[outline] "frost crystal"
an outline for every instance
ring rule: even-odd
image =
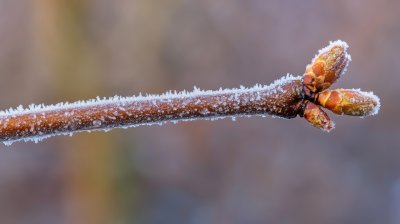
[[[361,91],[360,89],[351,89],[354,91],[359,93],[360,95],[365,97],[364,101],[367,101],[368,98],[372,99],[377,105],[370,111],[366,114],[366,116],[370,116],[377,115],[379,112],[381,106],[380,99],[377,95],[375,95],[372,91],[370,92]]]
[[[339,40],[335,40],[337,41],[330,41],[328,46],[325,47],[319,50],[318,52],[312,60],[313,61],[320,55],[328,51],[334,47],[335,46],[341,46],[345,51],[346,52],[349,47],[349,46],[345,41]],[[346,53],[346,58],[350,61],[352,60],[350,54]]]

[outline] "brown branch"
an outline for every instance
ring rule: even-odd
[[[101,130],[108,130],[114,128],[122,128],[141,125],[161,124],[169,121],[173,122],[200,119],[215,119],[229,117],[259,115],[271,115],[290,119],[298,115],[304,118],[314,126],[325,131],[330,131],[335,125],[321,107],[325,107],[337,114],[343,114],[357,116],[375,115],[379,109],[379,98],[372,94],[355,90],[338,89],[334,90],[326,90],[344,73],[351,58],[347,53],[347,44],[341,41],[336,41],[320,51],[307,67],[303,77],[294,77],[289,75],[268,86],[257,85],[251,88],[230,89],[214,91],[201,91],[196,89],[190,93],[185,92],[172,94],[168,93],[159,96],[133,97],[124,98],[118,97],[103,100],[99,99],[69,104],[62,104],[47,106],[32,106],[28,109],[20,109],[0,112],[0,140],[6,144],[10,144],[15,141],[36,141],[56,135],[69,134],[80,131]]]
[[[301,108],[303,86],[299,78],[290,78],[286,81],[270,86],[256,86],[252,88],[217,91],[197,91],[193,93],[169,94],[162,96],[153,96],[133,98],[120,98],[108,100],[99,100],[87,105],[78,103],[65,106],[55,106],[48,108],[42,108],[30,111],[12,112],[0,117],[0,140],[4,141],[27,140],[37,140],[41,138],[61,134],[67,134],[78,131],[105,129],[159,123],[171,121],[227,117],[231,116],[262,115],[267,114],[285,118],[292,118],[302,113]]]

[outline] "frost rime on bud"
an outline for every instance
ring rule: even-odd
[[[318,94],[317,99],[319,104],[335,113],[340,115],[344,114],[354,116],[362,116],[373,115],[377,113],[379,109],[380,105],[379,98],[373,94],[369,92],[364,92],[359,90],[351,89],[337,89],[335,90],[325,91]]]

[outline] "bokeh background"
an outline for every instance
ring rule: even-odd
[[[33,103],[51,103],[89,99],[97,96],[132,95],[142,92],[161,93],[167,90],[191,89],[195,85],[203,89],[270,83],[287,72],[300,75],[317,51],[331,40],[342,39],[348,42],[353,59],[347,74],[336,83],[334,87],[370,89],[381,97],[382,107],[378,116],[363,119],[333,116],[337,128],[328,135],[312,127],[302,119],[244,118],[236,120],[202,121],[92,133],[82,133],[69,137],[55,137],[39,143],[16,143],[10,147],[0,146],[0,223],[72,223],[76,224],[105,223],[222,223],[276,223],[333,224],[400,223],[400,60],[400,0],[333,0],[327,1],[299,0],[229,0],[34,0],[0,0],[0,109]]]

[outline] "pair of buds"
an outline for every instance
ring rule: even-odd
[[[379,98],[370,92],[365,92],[354,89],[345,89],[325,90],[328,88],[345,73],[348,65],[351,60],[351,56],[347,53],[348,45],[344,42],[339,40],[331,43],[325,48],[320,50],[313,60],[311,64],[307,66],[305,73],[302,80],[303,84],[303,92],[304,96],[303,109],[303,117],[314,126],[328,132],[334,128],[334,124],[327,114],[322,110],[321,106],[332,111],[333,113],[341,115],[347,115],[364,117],[365,116],[377,114],[380,106]]]

